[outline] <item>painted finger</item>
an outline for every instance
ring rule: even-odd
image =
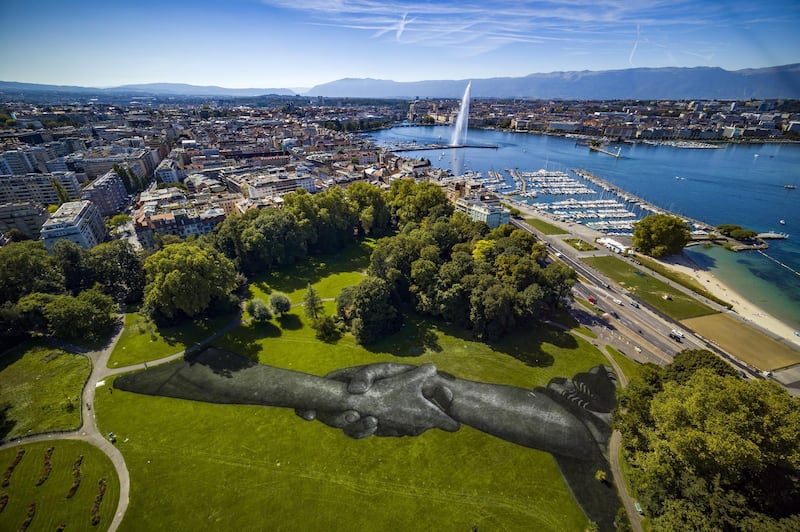
[[[316,417],[316,410],[311,410],[295,409],[295,414],[307,421],[313,421]]]
[[[327,425],[337,428],[343,428],[359,420],[361,417],[359,413],[353,410],[347,410],[340,412],[317,412],[317,419],[318,419]]]
[[[378,420],[372,416],[365,416],[365,417],[347,426],[343,427],[343,432],[348,436],[355,439],[361,439],[374,435],[378,428]]]

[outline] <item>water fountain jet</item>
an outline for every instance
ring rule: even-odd
[[[451,139],[450,146],[463,146],[466,142],[469,117],[470,90],[471,86],[471,80],[467,86],[464,94],[462,98],[461,105],[457,117],[454,130]]]

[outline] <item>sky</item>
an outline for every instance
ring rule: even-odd
[[[557,0],[532,2],[508,0],[389,1],[359,0],[0,0],[0,81],[107,87],[135,83],[168,82],[241,88],[306,88],[343,78],[371,78],[404,81],[512,77],[557,71],[610,70],[638,67],[674,67],[715,66],[730,70],[767,67],[800,62],[800,42],[795,31],[800,25],[800,0]]]

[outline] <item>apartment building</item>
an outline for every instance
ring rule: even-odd
[[[70,200],[77,200],[81,193],[80,185],[74,172],[54,172],[47,174],[8,175],[0,176],[0,203],[25,202],[33,202],[48,205],[61,203],[57,189],[57,183],[65,190]]]
[[[64,203],[41,228],[41,236],[48,251],[52,251],[53,247],[57,241],[64,239],[69,240],[87,249],[103,242],[106,236],[106,232],[101,213],[92,202],[87,200],[76,201]]]
[[[111,216],[118,213],[124,208],[128,201],[128,196],[122,178],[113,171],[110,171],[98,178],[84,188],[81,194],[81,199],[90,200],[96,205],[102,216]]]
[[[49,214],[46,208],[40,204],[29,202],[0,203],[0,233],[6,233],[12,229],[17,229],[30,239],[35,240],[39,238],[42,225],[49,219]]]

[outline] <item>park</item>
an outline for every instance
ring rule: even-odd
[[[429,527],[443,529],[482,528],[583,530],[589,522],[567,486],[552,455],[510,443],[465,426],[454,434],[433,430],[414,438],[372,438],[356,441],[319,423],[305,423],[290,410],[246,405],[222,405],[112,391],[113,378],[97,389],[92,413],[102,434],[113,432],[130,476],[130,504],[120,526],[122,530],[224,528],[246,529],[263,520],[283,529],[359,529],[412,528],[423,514]],[[466,378],[533,389],[557,377],[567,377],[609,361],[582,336],[562,330],[578,326],[565,314],[557,318],[563,328],[542,324],[534,330],[518,331],[492,343],[478,342],[457,328],[409,313],[400,332],[365,348],[346,335],[332,343],[317,340],[300,303],[309,279],[330,310],[341,288],[357,283],[368,263],[371,246],[362,242],[335,257],[310,260],[289,272],[277,271],[252,280],[249,287],[253,294],[287,293],[293,303],[291,311],[262,323],[247,320],[213,341],[213,345],[261,363],[320,376],[339,368],[379,362],[434,363],[441,370]],[[157,332],[139,322],[131,312],[108,361],[109,368],[136,367],[186,349],[238,317],[234,315],[194,322]],[[24,517],[28,504],[12,488],[6,513]],[[78,425],[74,418],[58,426],[32,427],[33,431],[67,430]],[[63,385],[80,396],[81,369],[73,369],[78,381]],[[0,451],[0,465],[14,461],[15,449]],[[72,463],[54,462],[55,468],[67,477]],[[598,481],[596,489],[608,489]]]

